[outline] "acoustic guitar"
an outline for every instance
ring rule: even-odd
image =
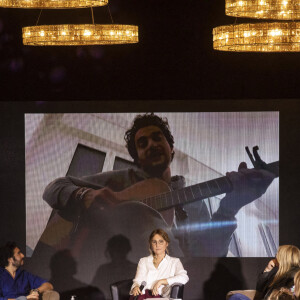
[[[175,211],[175,207],[179,205],[183,205],[230,192],[232,189],[232,184],[227,176],[224,176],[219,178],[193,185],[180,189],[171,191],[166,182],[156,178],[149,179],[139,182],[120,192],[116,192],[121,199],[128,199],[119,204],[121,205],[128,201],[142,204],[148,208],[157,212],[170,227],[173,223]],[[63,240],[68,240],[71,233],[75,233],[79,227],[79,222],[83,215],[79,215],[76,221],[72,222],[64,219],[58,214],[54,214],[50,219],[44,232],[40,240],[54,247],[57,242],[62,243]],[[95,189],[100,189],[104,187],[89,182],[86,182],[73,176],[72,180],[75,185],[83,186]],[[279,176],[279,161],[267,164],[263,167],[277,176]],[[107,210],[102,211],[97,211],[97,207],[92,206],[84,213],[90,215],[89,223],[91,223],[93,218],[90,216],[101,213],[102,216],[108,213]],[[64,242],[61,246],[65,245]]]
[[[129,241],[133,250],[131,257],[132,261],[136,261],[147,254],[147,240],[150,233],[154,228],[162,228],[167,231],[171,240],[171,252],[174,256],[182,257],[183,253],[177,239],[171,230],[171,226],[174,219],[175,207],[179,205],[183,205],[230,192],[232,188],[232,184],[227,176],[219,178],[172,191],[164,181],[154,178],[139,182],[122,191],[118,192],[121,199],[127,199],[111,209],[102,210],[96,205],[92,204],[89,208],[82,211],[71,221],[63,218],[60,212],[54,210],[33,254],[42,270],[46,270],[50,259],[58,251],[67,248],[72,250],[72,254],[78,262],[78,266],[81,279],[88,283],[99,265],[103,264],[107,260],[106,253],[108,244],[111,239],[119,235],[125,236]],[[72,180],[75,185],[99,189],[103,187],[73,177]],[[268,164],[263,164],[263,168],[279,176],[279,161]]]

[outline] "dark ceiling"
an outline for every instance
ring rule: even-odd
[[[35,25],[40,10],[5,9],[0,7],[0,84],[2,100],[31,100],[35,101],[54,100],[135,100],[157,99],[161,100],[184,99],[262,99],[299,98],[300,92],[299,76],[300,68],[300,53],[230,53],[214,51],[212,47],[212,29],[216,26],[235,23],[252,22],[248,19],[236,19],[225,16],[224,0],[110,0],[110,8],[115,23],[135,24],[139,26],[140,43],[132,45],[69,47],[37,47],[23,46],[21,36],[22,26]],[[38,24],[81,23],[91,23],[90,9],[78,10],[43,10]],[[94,8],[95,23],[110,23],[107,7]]]

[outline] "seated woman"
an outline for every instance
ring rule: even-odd
[[[265,269],[259,276],[256,288],[257,292],[255,299],[267,299],[273,290],[277,289],[284,288],[290,289],[293,285],[294,276],[300,269],[300,250],[296,246],[290,245],[284,245],[279,247],[278,252],[277,250],[276,258],[270,261]],[[232,300],[249,300],[249,298],[241,293],[237,293],[232,295],[229,299]]]
[[[160,295],[167,296],[169,292],[168,286],[177,283],[186,284],[189,279],[179,258],[173,258],[168,255],[168,246],[170,242],[169,238],[166,232],[161,229],[156,229],[150,234],[149,241],[149,248],[151,255],[140,259],[137,270],[130,293],[130,300],[139,295],[138,300],[149,298],[160,298]],[[145,288],[142,292],[139,287],[144,280],[146,284]]]
[[[296,299],[299,299],[300,300],[300,271],[298,271],[295,276],[294,279],[294,292]]]

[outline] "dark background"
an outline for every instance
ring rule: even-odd
[[[195,99],[265,99],[298,98],[300,90],[299,79],[300,62],[298,53],[237,53],[214,51],[212,47],[212,31],[214,27],[233,23],[258,22],[254,20],[235,18],[225,16],[225,0],[110,0],[110,9],[115,23],[139,25],[140,43],[130,45],[70,47],[35,47],[22,45],[21,31],[23,26],[31,26],[36,24],[40,11],[27,9],[8,9],[0,8],[0,44],[1,100],[30,100],[34,101],[57,100],[104,100]],[[74,9],[72,10],[43,10],[38,25],[51,24],[82,23],[92,23],[90,9]],[[106,6],[94,8],[95,23],[111,23],[108,10]]]
[[[173,111],[280,111],[280,244],[294,244],[300,247],[300,206],[299,175],[300,163],[299,156],[300,134],[300,86],[299,82],[300,58],[298,53],[230,53],[214,51],[212,47],[212,28],[220,25],[257,21],[248,19],[236,19],[225,16],[225,0],[126,0],[110,0],[110,9],[115,23],[139,25],[140,43],[131,45],[71,47],[31,47],[22,45],[21,27],[35,25],[40,10],[0,9],[0,99],[7,102],[0,103],[0,221],[0,244],[8,240],[16,240],[25,250],[25,170],[24,113],[56,112]],[[269,258],[228,258],[214,259],[202,258],[195,261],[184,262],[191,279],[186,288],[185,300],[209,300],[224,299],[226,292],[233,289],[254,288],[257,274]],[[74,10],[43,10],[39,24],[91,23],[90,9]],[[107,7],[94,8],[95,23],[110,23]]]

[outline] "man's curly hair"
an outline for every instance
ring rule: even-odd
[[[14,250],[17,246],[18,245],[14,242],[7,242],[6,245],[1,247],[0,250],[0,267],[5,268],[7,265],[8,267],[8,259],[14,256]]]
[[[133,121],[132,127],[126,131],[124,138],[126,142],[126,146],[128,150],[129,153],[134,160],[134,161],[137,165],[138,159],[138,155],[136,150],[135,141],[135,136],[138,130],[145,127],[150,126],[156,126],[160,128],[171,148],[172,149],[173,149],[174,141],[173,135],[171,134],[169,124],[167,118],[162,118],[158,116],[153,113],[148,113],[141,115],[137,115]],[[174,155],[174,154],[174,150],[172,153],[172,160]]]

